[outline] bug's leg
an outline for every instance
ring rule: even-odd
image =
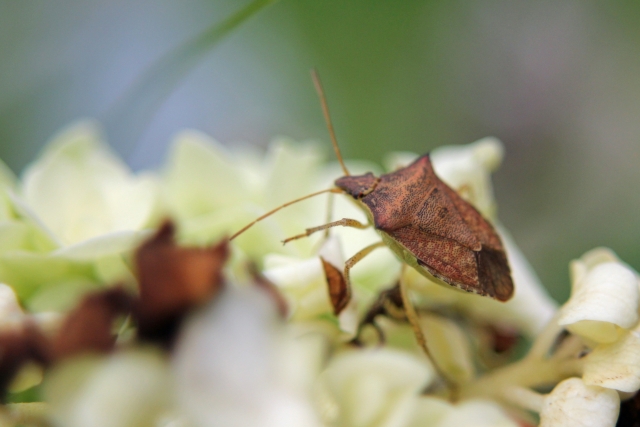
[[[458,385],[444,373],[443,369],[440,367],[431,353],[427,345],[426,338],[421,328],[418,315],[410,299],[407,287],[403,280],[400,280],[400,290],[403,304],[407,319],[413,330],[416,340],[434,367],[437,372],[443,379],[446,383],[448,390],[449,388],[450,400],[454,403],[458,397]],[[403,270],[406,268],[403,264]]]
[[[351,268],[374,250],[378,248],[386,246],[384,242],[382,241],[370,245],[364,248],[358,252],[346,261],[344,269],[344,277],[347,290],[347,293],[350,297],[352,293],[351,289],[350,278],[350,272]]]
[[[332,219],[334,200],[334,193],[329,193],[328,195],[327,206],[326,219],[326,223],[330,223]],[[329,234],[330,228],[326,228],[328,229],[325,229],[324,237],[326,240],[329,236]]]
[[[312,234],[316,232],[328,229],[333,227],[340,226],[351,227],[361,229],[369,228],[370,224],[364,224],[356,220],[347,218],[343,218],[343,219],[319,226],[311,228],[306,229],[305,233],[288,238],[282,241],[283,245],[291,241],[310,236]]]

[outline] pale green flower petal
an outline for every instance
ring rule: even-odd
[[[433,315],[424,315],[420,317],[420,323],[427,342],[427,346],[435,362],[448,378],[452,380],[457,384],[461,384],[470,380],[475,376],[475,370],[472,359],[470,346],[467,338],[459,327],[455,322],[444,317]]]
[[[484,400],[471,400],[462,402],[454,407],[439,422],[434,425],[436,427],[460,427],[464,426],[483,427],[518,427],[519,425],[516,421],[507,416],[500,406],[492,401]]]
[[[43,312],[59,312],[63,313],[68,311],[77,305],[84,295],[92,291],[96,291],[103,288],[103,286],[95,282],[82,278],[66,280],[41,287],[32,294],[26,302],[26,306],[30,312],[38,313]]]
[[[333,415],[337,418],[331,421],[331,425],[350,427],[398,427],[403,426],[411,420],[420,390],[424,389],[433,378],[433,371],[424,363],[410,354],[388,349],[378,349],[374,350],[351,351],[335,356],[322,376],[320,381],[332,398],[337,410]]]
[[[114,232],[91,238],[75,244],[61,248],[53,252],[52,255],[79,261],[92,261],[107,256],[131,251],[146,238],[151,235],[151,231],[146,230],[140,231],[127,230]]]
[[[323,314],[331,313],[332,309],[325,278],[320,259],[316,257],[304,260],[275,254],[265,256],[265,269],[263,274],[281,290],[289,304],[291,320],[307,320],[315,318]]]
[[[247,196],[242,176],[234,165],[234,161],[230,154],[216,141],[201,132],[189,130],[180,133],[175,138],[164,180],[164,193],[171,212],[180,220],[204,214],[226,207],[240,205],[246,200]]]
[[[623,264],[615,262],[605,262],[592,267],[582,278],[579,285],[575,286],[575,290],[570,299],[562,309],[562,313],[559,319],[559,325],[565,325],[571,332],[596,342],[614,342],[622,332],[619,328],[627,329],[633,326],[638,320],[637,310],[640,297],[637,278],[635,273]]]
[[[104,144],[96,125],[92,122],[81,122],[65,129],[50,142],[40,159],[28,167],[24,174],[22,182],[22,192],[25,202],[33,212],[59,240],[65,246],[115,231],[136,230],[146,226],[156,206],[157,195],[154,180],[148,177],[134,177],[121,161],[111,154]]]
[[[10,191],[9,197],[14,208],[20,219],[11,222],[23,223],[35,230],[33,234],[37,235],[38,247],[38,252],[50,252],[64,245],[60,239],[38,216],[33,210],[21,197]]]
[[[93,281],[95,276],[94,269],[91,264],[48,255],[25,252],[11,252],[0,256],[0,276],[2,280],[13,288],[21,300],[25,301],[29,299],[36,290],[62,282],[78,280]]]
[[[45,398],[49,402],[51,415],[56,424],[69,427],[135,427],[154,426],[160,416],[170,408],[171,390],[172,385],[168,373],[165,358],[156,351],[138,349],[121,352],[109,357],[99,358],[80,357],[72,359],[60,365],[47,377],[44,390]]]
[[[4,221],[0,223],[0,255],[7,252],[17,250],[32,250],[32,227],[23,222],[15,221]]]
[[[580,378],[570,378],[559,383],[550,394],[545,398],[541,415],[540,427],[562,427],[566,426],[579,427],[615,427],[618,416],[620,400],[616,391],[596,386],[585,385]]]
[[[602,344],[597,346],[585,359],[583,379],[586,385],[594,385],[627,392],[634,392],[640,389],[640,333],[636,330],[629,332],[625,332],[620,339],[610,344]]]
[[[281,137],[273,141],[269,146],[269,150],[266,157],[264,197],[263,201],[266,205],[275,207],[294,199],[308,194],[315,183],[316,177],[324,160],[316,144],[304,143],[297,143],[290,139]],[[297,210],[293,207],[289,208]]]

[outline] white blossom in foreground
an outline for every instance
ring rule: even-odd
[[[312,337],[295,339],[279,322],[272,302],[259,291],[247,289],[228,289],[203,312],[196,315],[186,327],[178,344],[172,368],[175,379],[175,390],[180,411],[193,427],[277,427],[320,426],[310,400],[311,387],[317,375],[323,353],[322,343]]]
[[[564,307],[558,322],[573,333],[595,343],[608,343],[616,341],[623,334],[624,330],[633,327],[638,321],[639,288],[636,273],[627,266],[621,263],[613,253],[604,249],[597,249],[584,255],[581,259],[572,263],[572,271],[573,291],[570,299]]]

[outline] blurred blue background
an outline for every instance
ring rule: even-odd
[[[183,78],[140,132],[123,130],[118,122],[109,123],[111,143],[135,170],[161,165],[173,134],[186,127],[201,129],[227,145],[242,142],[263,145],[276,135],[329,142],[309,71],[316,66],[323,79],[344,156],[380,161],[387,151],[408,150],[421,153],[440,145],[467,143],[493,134],[506,144],[506,160],[494,179],[502,222],[508,227],[554,297],[563,302],[569,293],[567,262],[597,245],[609,246],[636,269],[640,268],[640,196],[640,2],[485,0],[479,1],[281,0],[235,31]],[[140,75],[161,56],[246,4],[242,1],[216,0],[150,1],[0,0],[0,157],[17,173],[27,164],[54,132],[77,118],[90,117],[105,120]]]

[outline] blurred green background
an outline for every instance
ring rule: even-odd
[[[388,151],[407,150],[423,153],[439,145],[467,143],[491,134],[506,144],[506,160],[494,179],[502,222],[508,227],[554,297],[563,302],[569,294],[567,262],[597,245],[609,246],[636,269],[640,268],[640,196],[640,1],[562,1],[487,0],[477,1],[283,0],[257,15],[226,39],[181,80],[140,131],[124,129],[122,123],[107,120],[114,107],[144,70],[167,52],[248,3],[225,0],[107,0],[38,0],[28,1],[0,0],[0,157],[19,173],[54,132],[77,118],[95,117],[106,122],[113,147],[136,169],[160,166],[173,134],[186,126],[202,130],[226,144],[241,142],[263,145],[280,134],[329,142],[309,71],[316,66],[323,79],[339,139],[345,156],[380,161]]]

